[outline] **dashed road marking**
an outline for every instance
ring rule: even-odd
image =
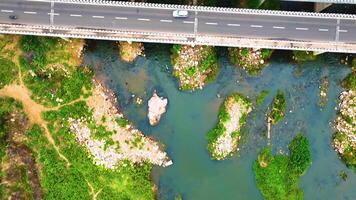
[[[70,14],[71,17],[82,17],[82,15],[76,14]]]
[[[24,11],[25,14],[37,14],[37,12],[28,11]]]
[[[285,29],[285,27],[281,26],[273,26],[274,29]]]
[[[189,24],[193,24],[195,22],[193,21],[183,21],[183,23]]]
[[[310,30],[307,28],[303,28],[297,27],[296,30],[304,30],[305,31],[306,30]]]
[[[318,29],[318,31],[322,32],[326,32],[330,30],[326,29]]]
[[[115,19],[122,20],[127,20],[129,18],[125,17],[115,17]]]
[[[262,28],[264,26],[260,25],[250,25],[250,27],[255,28]]]
[[[59,16],[61,14],[57,13],[48,13],[48,15]]]
[[[1,12],[9,13],[13,13],[13,10],[1,10]]]
[[[212,22],[207,22],[204,24],[211,25],[218,25],[218,23]]]
[[[160,20],[160,22],[169,23],[174,22],[171,20]]]
[[[94,18],[99,18],[103,19],[105,17],[103,16],[91,16]]]
[[[339,30],[339,32],[345,33],[349,32],[346,30]]]
[[[143,21],[150,21],[150,19],[144,18],[139,18],[136,20]]]
[[[236,26],[237,27],[241,25],[239,24],[227,24],[227,26]]]

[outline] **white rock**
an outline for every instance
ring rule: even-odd
[[[153,126],[157,125],[159,122],[162,114],[166,112],[166,107],[168,103],[168,100],[164,98],[160,97],[156,94],[156,91],[154,91],[153,95],[148,102],[148,117],[150,125]]]

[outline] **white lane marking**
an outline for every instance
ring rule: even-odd
[[[240,24],[227,24],[227,26],[240,26]]]
[[[37,12],[28,11],[24,11],[25,14],[37,14]]]
[[[82,17],[82,15],[76,14],[70,14],[70,16],[75,17]]]
[[[318,31],[322,32],[326,32],[330,30],[326,29],[318,29]]]
[[[303,28],[297,27],[296,30],[310,30],[307,28]]]
[[[144,18],[139,18],[136,20],[143,21],[150,21],[150,19]]]
[[[115,19],[122,20],[127,20],[129,18],[125,17],[115,17]]]
[[[255,28],[262,28],[264,26],[260,25],[250,25],[250,27]]]
[[[13,10],[1,10],[1,12],[12,13],[13,13]]]
[[[339,32],[347,33],[349,31],[345,30],[339,30]]]
[[[212,22],[207,22],[204,24],[211,25],[218,25],[218,23]]]
[[[103,16],[91,16],[94,18],[98,18],[103,19],[105,17]]]
[[[193,24],[195,22],[193,21],[183,21],[183,23],[189,24]]]
[[[160,22],[170,23],[174,21],[171,20],[160,20]]]
[[[274,29],[285,29],[285,27],[279,26],[273,26]]]
[[[53,16],[59,16],[61,14],[57,13],[53,13]],[[52,15],[52,13],[48,13],[48,15]]]

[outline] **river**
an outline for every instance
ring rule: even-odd
[[[288,52],[276,51],[269,65],[262,72],[260,76],[250,77],[241,69],[232,66],[228,63],[224,47],[219,49],[219,61],[221,68],[217,79],[202,90],[193,92],[183,92],[178,90],[177,82],[171,74],[170,55],[170,45],[163,45],[145,44],[146,57],[140,57],[130,64],[121,62],[118,57],[118,51],[114,43],[102,41],[90,41],[84,56],[84,64],[89,65],[93,68],[97,77],[105,82],[107,86],[115,91],[118,97],[120,108],[128,118],[132,122],[147,135],[155,138],[164,144],[165,148],[174,164],[168,168],[154,167],[152,177],[158,188],[158,200],[173,199],[175,195],[181,195],[183,199],[194,200],[257,200],[263,198],[256,186],[252,169],[253,162],[257,157],[258,152],[267,144],[265,119],[264,115],[270,102],[278,89],[285,92],[287,104],[287,111],[284,120],[272,127],[272,153],[288,152],[287,145],[298,132],[304,133],[311,143],[311,151],[312,163],[305,174],[300,180],[300,186],[304,191],[304,200],[327,200],[356,199],[355,187],[356,183],[356,174],[347,168],[338,158],[330,144],[333,130],[329,124],[336,116],[337,97],[342,90],[338,84],[350,71],[349,67],[339,64],[339,54],[324,54],[315,61],[297,65],[290,60]],[[268,90],[269,94],[262,105],[258,106],[254,103],[254,108],[247,118],[247,123],[242,132],[242,140],[239,152],[225,161],[211,161],[206,148],[207,144],[205,133],[216,125],[218,108],[224,97],[233,92],[238,92],[248,97],[254,102],[254,98],[263,90]],[[158,126],[151,128],[146,117],[147,103],[154,89],[158,94],[167,97],[169,101],[167,111],[163,116]],[[328,102],[322,109],[318,105],[319,82],[327,75],[329,82]],[[133,94],[142,97],[145,105],[139,106],[133,103]],[[344,170],[348,174],[348,178],[345,182],[339,177],[339,173]]]

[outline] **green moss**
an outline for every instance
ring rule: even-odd
[[[283,116],[284,118],[284,114],[286,107],[286,101],[284,95],[284,94],[282,91],[278,90],[276,95],[273,100],[270,106],[268,115],[271,119],[272,120],[272,124],[275,124],[282,120]]]
[[[294,199],[303,199],[303,192],[298,186],[298,181],[300,176],[305,172],[307,168],[310,164],[310,149],[308,140],[302,135],[298,134],[292,141],[289,146],[291,156],[279,155],[272,156],[270,152],[270,148],[268,147],[264,149],[259,153],[258,158],[253,165],[253,169],[257,186],[266,200],[283,199],[293,200]]]
[[[195,75],[196,71],[196,67],[189,67],[185,69],[184,72],[187,76],[192,77]]]
[[[264,90],[262,90],[258,96],[256,98],[256,105],[261,106],[264,101],[266,96],[268,96],[269,92],[270,91]]]
[[[294,50],[293,53],[293,58],[294,60],[303,62],[304,61],[311,61],[316,60],[317,56],[312,52],[308,51],[300,51]]]

